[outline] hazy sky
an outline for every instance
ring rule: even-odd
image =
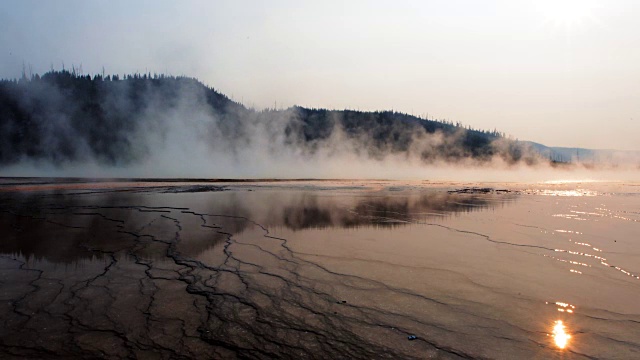
[[[294,106],[379,110],[390,109],[449,120],[484,129],[497,129],[518,138],[558,146],[629,149],[640,149],[640,0],[463,1],[453,0],[431,1],[126,1],[52,1],[0,0],[0,77],[18,78],[24,61],[36,72],[81,65],[85,73],[124,73],[149,71],[192,76],[251,107]]]

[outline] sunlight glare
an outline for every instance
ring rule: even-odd
[[[571,337],[568,333],[565,332],[565,326],[561,320],[557,320],[554,324],[553,331],[553,335],[554,341],[557,347],[561,349],[565,348],[568,342]]]

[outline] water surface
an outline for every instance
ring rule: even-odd
[[[637,242],[640,198],[635,184],[437,184],[380,182],[176,183],[70,182],[4,181],[0,189],[0,260],[1,302],[0,353],[15,358],[97,357],[192,358],[542,358],[638,358],[640,340],[640,247]]]

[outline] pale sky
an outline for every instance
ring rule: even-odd
[[[497,129],[517,138],[557,146],[640,150],[640,0],[463,1],[457,0],[427,1],[118,1],[54,1],[0,0],[0,78],[18,78],[24,62],[41,74],[49,70],[81,65],[85,73],[125,73],[149,71],[191,76],[249,106],[266,107],[296,105],[337,109],[392,110],[445,119],[484,129]]]

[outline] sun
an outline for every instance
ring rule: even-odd
[[[600,2],[593,0],[539,0],[535,2],[538,12],[542,14],[545,22],[554,26],[569,29],[573,29],[586,26],[590,23],[597,22],[597,12],[600,7]]]

